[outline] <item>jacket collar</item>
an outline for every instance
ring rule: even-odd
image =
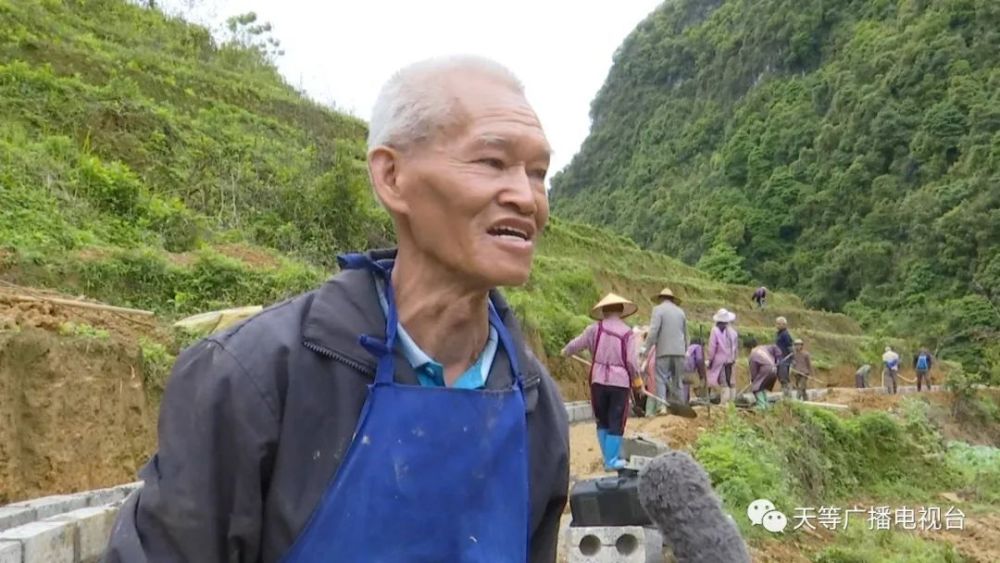
[[[372,274],[367,270],[342,270],[317,290],[304,318],[303,325],[304,345],[314,349],[319,349],[359,367],[366,377],[372,378],[378,361],[359,343],[362,333],[384,341],[386,319],[379,304],[377,290]],[[527,349],[518,323],[512,310],[499,291],[493,289],[489,294],[498,315],[510,334],[524,381],[527,401],[529,388],[537,387],[540,376],[539,363]],[[497,354],[486,385],[488,389],[508,389],[512,382],[510,362],[506,352]],[[395,354],[396,381],[409,384],[418,384],[417,376],[403,354],[397,350]],[[370,251],[366,253],[373,260],[395,259],[396,249]]]

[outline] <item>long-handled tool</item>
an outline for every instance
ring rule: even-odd
[[[805,377],[811,380],[813,380],[821,384],[825,387],[830,387],[829,383],[815,376],[809,375],[794,368],[790,368],[790,371]]]
[[[657,396],[650,393],[643,388],[642,392],[646,397],[651,398],[667,407],[668,413],[687,418],[697,418],[697,413],[690,406],[679,403],[669,402]],[[572,355],[571,358],[589,367],[593,364],[589,361],[576,355]]]

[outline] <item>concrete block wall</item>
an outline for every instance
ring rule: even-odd
[[[565,407],[569,418],[569,422],[572,423],[590,420],[593,418],[593,413],[591,404],[587,401],[565,402]]]
[[[142,481],[120,486],[66,495],[55,495],[16,503],[0,507],[0,563],[96,563],[100,559],[121,504],[131,492],[141,487]]]

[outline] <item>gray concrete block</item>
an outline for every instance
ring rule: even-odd
[[[72,523],[52,521],[37,521],[0,533],[0,542],[9,541],[17,541],[21,543],[23,563],[75,563],[74,538],[75,527]]]
[[[17,541],[4,541],[0,540],[0,563],[22,563],[22,550],[21,543]]]
[[[119,487],[100,489],[88,492],[87,501],[87,507],[100,507],[119,503],[125,499],[128,493],[126,489]]]
[[[566,403],[565,406],[568,418],[571,423],[586,421],[592,419],[592,411],[590,403],[586,401],[576,401],[574,402]]]
[[[144,484],[143,480],[134,482],[118,486],[117,488],[124,492],[124,497],[126,497],[130,494],[136,490],[141,489]]]
[[[37,520],[37,514],[35,508],[27,506],[22,503],[4,506],[0,507],[0,532],[12,528],[26,524]]]
[[[665,452],[669,451],[669,447],[664,443],[649,436],[643,435],[637,435],[633,436],[627,436],[622,440],[621,451],[619,457],[627,459],[633,456],[640,456],[649,458],[653,458]]]
[[[55,495],[38,498],[13,504],[7,506],[14,506],[35,509],[35,518],[39,520],[88,506],[87,505],[87,493],[79,493],[70,495]]]
[[[663,538],[658,529],[636,526],[602,527],[570,527],[566,528],[566,551],[569,563],[664,563]]]
[[[74,526],[74,547],[76,563],[92,563],[97,561],[103,553],[108,541],[118,510],[117,506],[100,506],[80,509],[53,517],[45,521],[56,522],[64,522]]]

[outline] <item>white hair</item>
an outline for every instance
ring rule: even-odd
[[[455,97],[448,90],[442,78],[446,75],[458,72],[481,75],[496,79],[519,94],[524,95],[524,86],[509,69],[491,59],[469,55],[453,56],[429,59],[413,63],[399,70],[383,85],[374,104],[369,125],[368,142],[369,150],[381,145],[401,149],[431,138],[437,130],[452,124],[457,118],[454,109]]]

